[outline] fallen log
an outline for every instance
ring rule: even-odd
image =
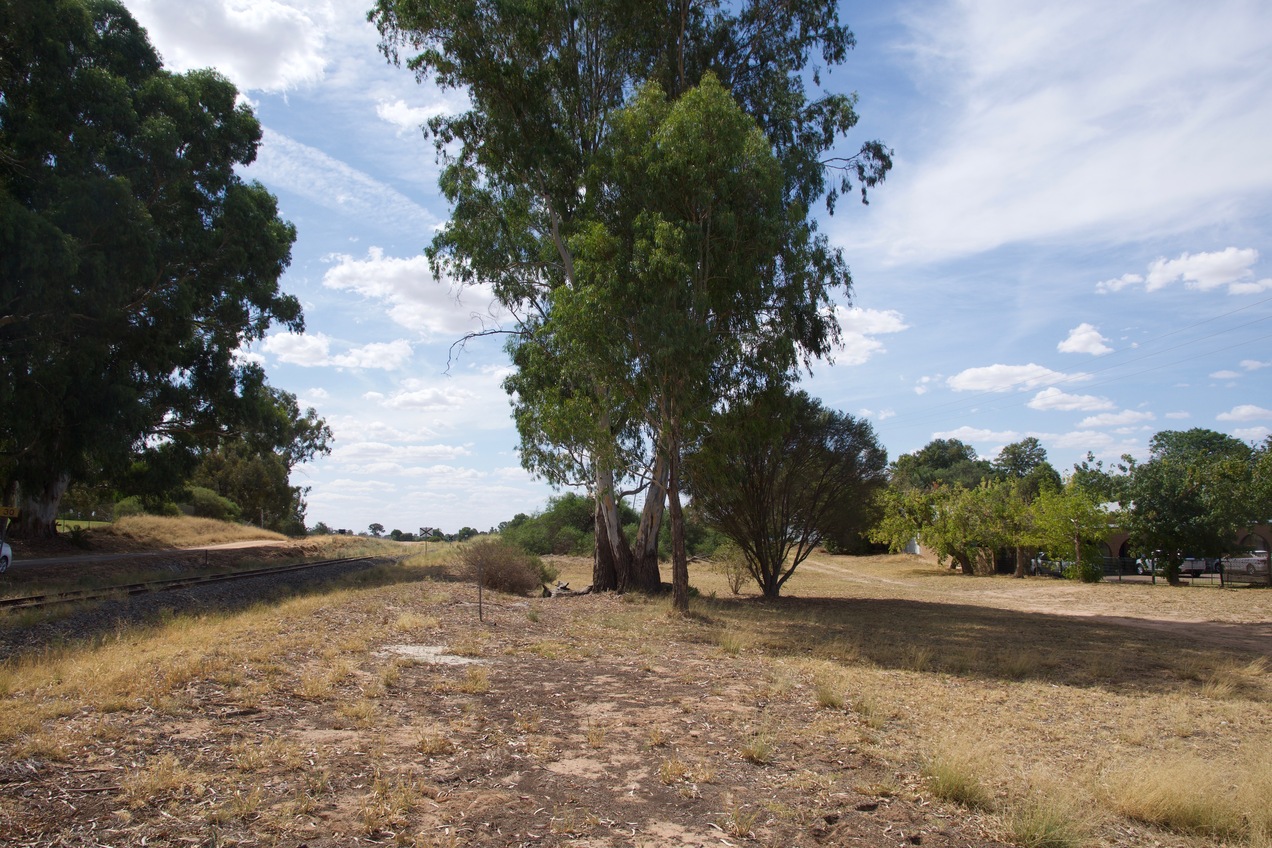
[[[592,586],[590,585],[581,590],[574,590],[570,589],[569,584],[559,581],[553,586],[543,585],[542,597],[550,598],[578,596],[591,594],[592,590]]]

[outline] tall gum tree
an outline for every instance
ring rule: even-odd
[[[662,445],[675,434],[639,434],[645,410],[632,408],[626,385],[601,382],[588,362],[580,364],[551,336],[557,290],[578,287],[573,240],[588,225],[586,177],[607,134],[613,112],[627,103],[639,82],[654,80],[673,101],[711,70],[766,133],[779,163],[782,196],[801,227],[787,230],[799,237],[791,249],[846,282],[846,268],[806,215],[820,196],[830,205],[856,182],[862,190],[881,181],[891,165],[889,150],[872,140],[851,155],[839,156],[835,146],[857,122],[855,95],[833,93],[808,97],[806,79],[819,86],[824,69],[843,63],[854,42],[833,0],[755,0],[727,6],[706,3],[593,0],[570,2],[507,0],[379,0],[369,15],[382,32],[382,48],[390,61],[402,60],[421,78],[467,92],[473,107],[461,115],[436,117],[427,126],[444,166],[441,186],[452,206],[451,222],[427,250],[435,270],[461,285],[487,284],[515,318],[510,345],[517,372],[508,382],[522,441],[523,463],[555,484],[586,483],[597,498],[598,519],[599,585],[657,585],[656,538],[665,482],[673,469]],[[616,501],[626,480],[648,485],[635,558],[618,529]],[[819,331],[820,321],[792,314],[793,332],[801,337]]]
[[[278,218],[275,200],[260,184],[242,182],[234,168],[252,161],[262,131],[229,82],[210,70],[175,75],[164,70],[144,31],[117,0],[1,0],[0,5],[0,326],[0,407],[24,413],[0,417],[0,471],[7,499],[22,491],[22,530],[29,535],[50,535],[59,500],[69,481],[95,469],[118,472],[146,444],[183,448],[224,429],[225,417],[243,394],[236,351],[278,321],[296,330],[303,328],[298,301],[279,292],[278,279],[289,261],[295,229]]]

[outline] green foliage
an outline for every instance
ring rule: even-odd
[[[243,182],[237,169],[253,160],[262,131],[229,82],[212,70],[175,74],[164,71],[143,30],[117,0],[6,0],[0,7],[4,60],[0,65],[0,219],[0,408],[24,410],[0,419],[0,483],[18,482],[29,507],[23,510],[24,532],[46,535],[66,480],[123,476],[141,444],[151,466],[190,454],[246,414],[260,369],[238,364],[234,354],[245,343],[262,337],[274,321],[301,330],[300,303],[279,291],[278,279],[289,261],[295,228],[278,218],[275,200],[260,184]]]
[[[189,505],[194,516],[210,518],[223,521],[238,521],[241,512],[237,504],[209,489],[201,487],[194,487],[190,490]]]
[[[1127,526],[1135,552],[1155,557],[1162,562],[1169,582],[1178,582],[1180,565],[1185,556],[1214,556],[1227,552],[1238,529],[1265,517],[1266,505],[1251,496],[1258,486],[1255,471],[1261,456],[1242,441],[1213,431],[1198,428],[1186,431],[1166,431],[1156,434],[1150,442],[1150,458],[1140,465],[1126,459],[1131,471],[1123,492],[1123,506],[1127,514]]]
[[[994,470],[989,462],[979,459],[972,447],[956,439],[935,439],[917,452],[900,456],[889,468],[890,479],[895,486],[911,489],[925,489],[940,485],[972,488],[994,475]]]
[[[523,595],[557,578],[557,570],[517,546],[497,539],[482,539],[465,546],[460,553],[465,579],[480,580],[485,588],[510,594]]]
[[[532,516],[521,513],[498,526],[500,537],[505,541],[519,546],[531,553],[541,555],[555,554],[560,555],[588,556],[593,552],[594,504],[592,500],[573,493],[566,493],[550,499],[544,510]],[[629,521],[637,519],[635,513],[624,505],[624,517]]]
[[[136,515],[144,514],[146,511],[139,496],[129,496],[116,503],[114,507],[114,512],[115,518],[119,518]]]
[[[883,485],[887,457],[868,422],[828,409],[803,392],[774,391],[735,406],[712,419],[709,432],[686,461],[695,507],[706,522],[717,528],[741,549],[765,597],[775,597],[797,567],[828,535],[846,536],[866,529],[874,492]]]
[[[855,94],[808,95],[807,86],[820,86],[821,68],[842,64],[853,41],[832,0],[746,0],[736,5],[671,7],[654,3],[598,0],[528,7],[434,0],[378,0],[369,16],[380,29],[385,55],[396,63],[403,48],[416,75],[465,91],[474,108],[460,115],[436,117],[429,126],[445,168],[439,184],[453,208],[449,224],[427,250],[436,271],[464,284],[488,283],[504,306],[523,318],[509,350],[517,371],[508,381],[526,467],[559,485],[588,485],[596,493],[603,520],[595,527],[612,585],[657,585],[644,555],[661,518],[662,491],[648,498],[634,560],[619,529],[616,492],[626,480],[668,481],[675,534],[677,600],[683,600],[683,530],[676,493],[680,444],[728,386],[703,377],[718,360],[717,376],[765,378],[826,351],[837,333],[825,292],[848,281],[846,267],[807,214],[811,204],[824,194],[830,207],[853,179],[863,190],[881,181],[891,165],[889,150],[871,141],[847,159],[826,155],[857,122]],[[765,302],[741,279],[758,271],[784,297]],[[767,336],[745,330],[760,315],[783,332]]]
[[[1055,559],[1065,560],[1071,563],[1065,570],[1066,577],[1084,582],[1097,582],[1103,578],[1102,560],[1099,545],[1119,522],[1119,517],[1108,512],[1094,493],[1071,478],[1064,488],[1057,490],[1044,490],[1032,504],[1033,521],[1029,541]]]

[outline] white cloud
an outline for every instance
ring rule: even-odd
[[[280,362],[308,367],[327,365],[330,345],[330,338],[321,333],[301,334],[286,332],[281,332],[267,337],[262,344],[263,349],[277,357]]]
[[[992,442],[1006,444],[1020,439],[1021,435],[1014,431],[997,431],[981,428],[975,428],[965,425],[954,430],[941,432],[933,433],[933,439],[955,439],[968,443],[979,443]]]
[[[1191,413],[1184,411],[1175,411],[1173,412],[1169,412],[1164,415],[1165,419],[1176,420],[1183,420],[1191,417]]]
[[[446,103],[438,103],[427,106],[410,106],[404,99],[400,98],[392,101],[382,100],[376,104],[376,114],[382,120],[396,127],[399,133],[418,131],[429,119],[452,111]]]
[[[411,344],[403,339],[385,343],[370,343],[349,348],[344,354],[331,355],[332,338],[322,333],[302,334],[281,332],[267,337],[262,344],[263,349],[285,363],[308,367],[334,366],[343,368],[395,370],[404,366],[411,359],[412,351]]]
[[[329,457],[331,462],[344,465],[358,465],[361,472],[372,463],[388,463],[400,465],[442,460],[450,460],[472,454],[469,446],[440,444],[424,445],[398,445],[382,442],[360,441],[343,444],[337,443]]]
[[[1113,349],[1106,344],[1108,340],[1100,334],[1097,328],[1091,324],[1085,322],[1070,330],[1068,337],[1057,345],[1057,351],[1068,353],[1085,353],[1093,355],[1098,355],[1111,352]]]
[[[1272,362],[1247,359],[1248,360],[1243,360],[1239,363],[1242,368],[1248,371],[1253,371],[1268,367],[1272,367]]]
[[[983,0],[912,6],[907,55],[927,102],[944,106],[925,109],[917,139],[934,139],[929,150],[912,143],[888,183],[871,201],[875,226],[862,240],[900,257],[926,261],[981,253],[1009,243],[1089,235],[1110,243],[1230,221],[1233,207],[1272,189],[1272,158],[1265,155],[1272,108],[1266,92],[1272,85],[1272,5],[1223,0],[1203,6],[1173,3],[1168,14],[1151,2],[1110,5],[1097,0],[1045,3]],[[1222,153],[1207,158],[1205,168],[1178,167],[1222,143]]]
[[[1140,284],[1144,282],[1144,277],[1138,274],[1128,273],[1116,279],[1103,281],[1096,283],[1096,291],[1102,293],[1115,292],[1134,285]]]
[[[307,399],[314,400],[324,400],[329,398],[330,394],[327,389],[320,387],[311,387],[303,393]]]
[[[873,336],[902,332],[909,328],[900,312],[893,310],[878,310],[836,306],[835,315],[842,328],[842,351],[835,357],[837,364],[860,365],[869,360],[873,354],[887,351],[883,343]]]
[[[180,72],[212,66],[232,81],[239,89],[278,92],[317,83],[323,79],[328,60],[326,48],[334,17],[330,3],[299,0],[184,0],[178,3],[170,0],[127,0],[128,8],[148,32],[168,69]]]
[[[930,389],[934,383],[938,382],[942,378],[938,375],[936,376],[925,376],[918,379],[913,389],[914,393],[918,395],[926,394]]]
[[[1239,428],[1233,431],[1233,435],[1237,438],[1247,441],[1254,442],[1261,442],[1272,434],[1272,430],[1265,426],[1258,426],[1250,428]]]
[[[1169,260],[1159,258],[1150,264],[1145,286],[1146,291],[1153,292],[1182,279],[1186,287],[1206,291],[1226,285],[1239,284],[1246,285],[1253,274],[1251,267],[1258,259],[1258,250],[1229,247],[1222,251],[1193,254],[1183,253],[1177,259]]]
[[[1082,411],[1087,412],[1114,409],[1115,405],[1111,400],[1093,395],[1080,395],[1068,394],[1054,387],[1050,387],[1041,391],[1031,400],[1026,404],[1029,408],[1046,411]]]
[[[1015,390],[1024,391],[1055,383],[1086,379],[1089,375],[1081,374],[1068,375],[1031,363],[1017,366],[998,364],[982,367],[967,369],[951,377],[946,381],[948,386],[955,391],[974,391],[1005,392]]]
[[[375,342],[352,348],[347,353],[332,357],[329,364],[344,368],[396,370],[405,366],[412,356],[412,346],[408,341],[400,339],[385,343]]]
[[[474,402],[475,398],[471,392],[460,389],[451,388],[448,390],[433,388],[421,388],[399,392],[391,396],[384,402],[385,406],[395,409],[415,409],[419,410],[430,409],[447,409]]]
[[[1090,430],[1074,431],[1054,437],[1051,441],[1054,446],[1059,449],[1076,449],[1080,451],[1097,451],[1105,449],[1114,443],[1114,439],[1106,433]]]
[[[255,162],[246,169],[247,175],[264,183],[273,189],[286,189],[322,207],[338,213],[351,221],[368,221],[392,231],[416,234],[431,231],[439,222],[433,214],[392,187],[317,149],[266,128]]]
[[[1087,428],[1102,427],[1120,427],[1155,420],[1153,413],[1131,410],[1124,410],[1116,413],[1106,413],[1086,418],[1079,422],[1078,426]]]
[[[457,293],[434,279],[427,258],[422,255],[405,258],[386,257],[379,247],[371,247],[363,260],[340,254],[327,257],[335,263],[323,276],[323,285],[329,288],[356,292],[364,297],[385,302],[388,314],[396,323],[430,337],[439,336],[458,338],[466,333],[497,325],[509,317],[494,299],[491,289],[487,285],[470,286]]]
[[[1252,404],[1243,404],[1235,407],[1228,412],[1221,413],[1215,417],[1217,421],[1239,421],[1244,422],[1272,418],[1272,411]]]
[[[1154,292],[1181,281],[1188,288],[1207,292],[1226,285],[1231,295],[1258,293],[1272,288],[1272,279],[1254,280],[1253,266],[1259,257],[1258,251],[1252,248],[1242,249],[1229,247],[1221,251],[1197,253],[1183,253],[1175,259],[1158,258],[1149,264],[1146,276],[1127,274],[1118,279],[1097,283],[1096,290],[1101,293],[1115,292],[1133,285],[1143,283],[1146,292]]]
[[[1241,376],[1240,373],[1229,370],[1219,370],[1221,371],[1212,372],[1209,376],[1215,379],[1230,380]]]

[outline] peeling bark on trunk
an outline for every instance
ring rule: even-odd
[[[593,576],[592,583],[593,591],[615,591],[619,585],[613,556],[608,537],[606,522],[602,514],[599,501],[595,505],[594,514],[595,518],[594,523],[595,532]]]
[[[687,559],[684,532],[683,513],[679,495],[680,490],[679,471],[679,446],[676,439],[672,438],[667,452],[669,468],[667,493],[671,520],[673,603],[677,611],[684,614],[689,612]]]
[[[610,565],[605,568],[612,567],[614,576],[614,591],[625,592],[631,588],[632,566],[632,552],[626,538],[623,534],[617,500],[615,496],[612,471],[598,468],[596,481],[598,562],[601,562],[601,547],[603,542]]]
[[[69,484],[69,476],[63,473],[40,489],[32,492],[22,492],[19,522],[19,532],[23,538],[31,539],[56,538],[56,520],[61,498]]]
[[[651,594],[660,590],[661,582],[658,559],[658,538],[666,502],[667,482],[669,466],[664,457],[660,454],[655,461],[652,478],[647,491],[634,551],[632,569],[632,587]]]

